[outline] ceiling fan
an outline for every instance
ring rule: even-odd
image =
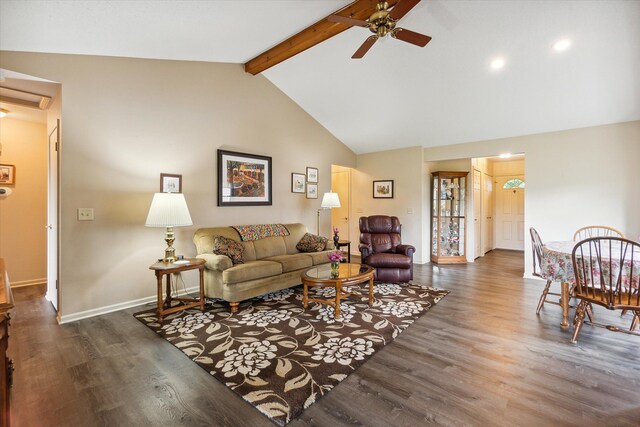
[[[423,47],[432,39],[431,37],[402,28],[396,27],[396,23],[421,1],[419,0],[400,0],[389,12],[388,8],[388,4],[385,0],[377,3],[375,12],[366,20],[360,20],[338,15],[330,15],[327,19],[331,22],[342,23],[351,26],[358,26],[368,28],[374,35],[368,37],[365,41],[353,55],[351,59],[358,59],[362,58],[378,39],[382,38],[389,34],[394,38],[406,42]]]

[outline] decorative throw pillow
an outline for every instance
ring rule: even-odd
[[[328,239],[324,237],[306,233],[298,243],[297,242],[296,248],[301,252],[316,252],[323,251],[326,247]]]
[[[231,259],[233,264],[239,264],[243,263],[244,248],[242,244],[231,239],[222,236],[214,235],[213,249],[213,253],[220,255],[226,255]]]

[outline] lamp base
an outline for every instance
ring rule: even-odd
[[[167,244],[167,248],[165,250],[165,255],[162,262],[169,263],[174,263],[177,259],[175,255],[175,249],[172,245],[175,239],[173,229],[173,227],[167,227],[166,235],[165,240]]]

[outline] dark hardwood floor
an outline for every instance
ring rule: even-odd
[[[349,425],[383,426],[458,425],[483,426],[640,426],[640,338],[585,326],[576,346],[569,343],[571,330],[560,330],[561,308],[547,304],[539,317],[534,310],[544,283],[523,279],[522,253],[496,250],[474,263],[461,266],[424,265],[415,267],[415,280],[452,291],[441,302],[290,425],[294,427]],[[143,306],[60,326],[54,320],[54,311],[40,293],[16,288],[17,307],[12,322],[9,352],[16,366],[12,400],[13,426],[212,426],[269,426],[274,424],[181,353],[131,316]],[[595,306],[595,317],[613,319],[628,327],[631,320]]]

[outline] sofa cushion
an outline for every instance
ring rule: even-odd
[[[284,255],[266,258],[265,260],[277,262],[282,264],[282,272],[284,273],[305,268],[308,268],[312,266],[312,258],[304,254],[292,254],[290,255]]]
[[[301,252],[317,252],[325,250],[328,239],[324,237],[315,235],[309,233],[305,233],[305,234],[298,243],[295,247]]]
[[[222,276],[223,282],[229,284],[237,283],[266,277],[278,275],[282,273],[282,264],[271,261],[258,260],[256,261],[252,261],[242,264],[238,264],[223,271]]]
[[[328,258],[328,253],[333,252],[332,249],[331,251],[311,252],[306,253],[303,255],[310,257],[313,265],[318,265],[328,263],[330,262]]]
[[[274,256],[285,255],[286,253],[286,247],[282,236],[276,236],[274,237],[270,237],[254,241],[253,242],[256,254],[256,258],[259,260]]]
[[[214,236],[213,241],[213,253],[220,255],[226,255],[232,260],[233,264],[240,264],[244,262],[243,256],[244,254],[244,248],[242,244],[231,239],[221,236]]]

